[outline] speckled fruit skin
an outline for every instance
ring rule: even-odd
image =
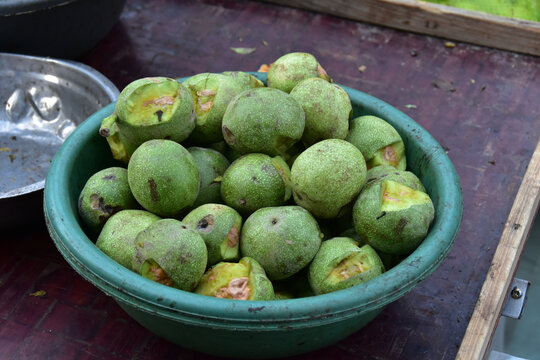
[[[388,254],[381,251],[376,250],[380,258],[383,263],[386,270],[387,270],[397,265],[405,256],[399,255]],[[344,231],[339,234],[339,237],[347,237],[351,238],[358,243],[360,247],[366,244],[359,235],[353,227],[352,227]],[[351,226],[352,224],[352,218],[351,220]]]
[[[282,56],[275,61],[270,68],[267,75],[267,83],[268,87],[275,88],[288,93],[302,80],[310,78],[321,78],[330,82],[332,81],[317,60],[312,54],[300,52],[294,52]]]
[[[140,273],[141,267],[145,261],[152,260],[156,262],[174,282],[174,287],[182,290],[191,291],[196,287],[205,271],[207,263],[207,251],[205,243],[199,234],[178,220],[174,219],[163,219],[155,222],[139,233],[136,238],[136,251],[132,263],[133,269]]]
[[[343,140],[337,139],[328,139],[314,144],[299,155],[291,167],[291,177],[294,199],[297,204],[307,209],[315,216],[321,218],[334,218],[342,215],[346,206],[356,198],[365,182],[367,170],[365,162],[361,152],[353,145]]]
[[[185,140],[191,133],[195,127],[195,114],[192,97],[189,90],[183,85],[174,79],[163,77],[149,77],[136,80],[126,86],[119,95],[113,114],[103,120],[100,130],[100,134],[106,137],[114,158],[127,163],[131,155],[140,144],[151,139],[168,139],[178,142]],[[141,115],[146,112],[146,116]]]
[[[145,229],[155,222],[161,219],[159,216],[143,210],[122,210],[112,216],[107,222],[100,233],[96,242],[96,246],[107,255],[121,265],[131,270],[135,271],[132,267],[132,260],[135,254],[135,239],[139,232]]]
[[[242,225],[242,216],[235,210],[227,205],[209,203],[201,205],[187,214],[181,221],[198,232],[205,242],[208,250],[208,266],[211,266],[219,262],[224,261],[237,260],[240,256],[239,244]]]
[[[380,258],[383,263],[385,269],[388,270],[396,265],[405,258],[405,256],[399,255],[388,254],[378,250],[376,251]],[[366,244],[359,235],[353,227],[352,227],[340,233],[338,237],[347,237],[352,238],[356,243],[357,241],[359,248]],[[351,226],[353,226],[352,221],[352,214],[351,217]]]
[[[368,170],[367,173],[366,184],[376,181],[383,180],[383,179],[395,181],[405,185],[415,190],[426,192],[426,190],[419,178],[412,172],[403,170],[399,170],[394,167],[390,165],[379,165]]]
[[[199,173],[193,157],[181,144],[168,140],[150,140],[141,145],[133,154],[128,165],[128,179],[131,191],[139,203],[147,210],[163,217],[175,217],[184,209],[192,205],[198,196],[199,186]]]
[[[265,207],[283,205],[291,197],[290,170],[288,166],[282,158],[278,156],[273,158],[264,154],[254,153],[243,156],[232,163],[223,175],[221,186],[221,194],[225,203],[238,211],[242,214],[249,214],[258,209]]]
[[[368,281],[380,275],[385,271],[384,266],[380,258],[376,252],[371,246],[367,245],[360,247],[353,239],[345,237],[336,237],[323,242],[319,251],[309,266],[309,281],[314,293],[318,295],[348,288]],[[356,255],[365,267],[364,271],[354,275],[340,279],[333,278],[329,276],[333,270],[349,258]]]
[[[245,72],[239,71],[226,71],[221,74],[228,76],[229,76],[246,88],[246,89],[250,88],[265,87],[264,83],[252,75]]]
[[[244,91],[232,101],[227,108],[223,117],[222,130],[224,138],[228,145],[240,154],[255,153],[263,153],[273,156],[282,155],[297,142],[301,139],[305,124],[305,115],[301,106],[288,94],[276,89],[263,87]]]
[[[220,262],[207,271],[202,278],[198,286],[193,292],[208,296],[231,298],[238,300],[274,300],[275,296],[273,287],[264,270],[258,262],[251,258],[247,257],[243,257],[238,263],[234,263]],[[224,288],[233,281],[240,277],[247,281],[246,285],[249,290],[249,295],[245,298],[238,298],[232,297],[225,292],[219,290]]]
[[[230,164],[226,157],[217,151],[212,149],[197,147],[191,147],[187,149],[193,157],[199,173],[200,183],[198,196],[192,206],[194,208],[207,203],[222,203],[221,192],[221,181],[224,173]]]
[[[413,205],[405,209],[394,211],[381,211],[382,193],[386,180],[379,180],[366,185],[360,194],[353,207],[353,218],[354,228],[363,240],[377,250],[392,255],[407,255],[417,248],[426,236],[434,216],[434,207],[432,202]]]
[[[343,139],[347,136],[349,128],[349,120],[352,115],[352,107],[350,99],[348,95],[344,89],[337,85],[320,78],[309,78],[298,83],[292,90],[290,94],[302,107],[305,113],[305,127],[302,140],[305,145],[309,146],[319,141],[332,138]]]
[[[242,230],[240,247],[242,255],[253,258],[261,264],[270,280],[282,280],[290,277],[302,270],[313,258],[319,249],[323,235],[320,230],[316,220],[306,209],[297,206],[265,207],[256,211],[245,220]]]
[[[79,196],[78,207],[79,214],[86,225],[95,232],[99,232],[110,217],[117,212],[122,210],[139,208],[139,206],[132,194],[128,184],[127,169],[119,167],[111,167],[97,172],[88,179]]]
[[[189,142],[202,145],[207,145],[211,143],[223,140],[221,126],[223,116],[228,105],[237,95],[246,90],[251,88],[250,84],[239,80],[235,77],[214,73],[201,73],[188,78],[183,84],[190,90],[193,100],[193,104],[196,114],[196,125],[188,140]]]
[[[354,145],[361,151],[364,156],[368,169],[382,164],[391,165],[400,170],[406,170],[406,157],[404,144],[400,135],[391,125],[382,119],[375,116],[368,115],[355,118],[350,121],[350,128],[346,140]],[[391,159],[379,158],[376,153],[379,151],[385,154],[384,149],[390,146],[392,145]]]

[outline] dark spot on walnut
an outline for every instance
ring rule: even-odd
[[[108,218],[117,211],[117,208],[106,204],[104,198],[96,194],[90,194],[89,204],[91,209],[101,212],[101,214],[97,216],[100,223],[105,223]]]
[[[100,136],[104,137],[108,137],[110,134],[110,130],[107,128],[101,128],[99,131]]]
[[[194,255],[190,252],[186,252],[188,253],[183,253],[179,255],[178,260],[180,263],[184,264],[188,262],[193,256]]]
[[[91,194],[89,203],[90,207],[94,210],[99,210],[103,209],[106,205],[105,204],[104,198],[100,196],[97,194]]]
[[[153,202],[159,202],[160,200],[160,196],[158,191],[157,190],[157,184],[156,184],[154,179],[153,178],[149,178],[148,181],[149,188],[151,200]]]
[[[197,225],[197,228],[200,229],[206,229],[208,225],[208,221],[207,221],[206,217],[202,219],[201,219]]]
[[[273,218],[271,221],[271,222],[273,225],[277,224],[278,220],[277,218]]]
[[[116,176],[111,174],[112,175],[106,175],[101,178],[104,180],[115,180],[116,178]]]
[[[156,117],[157,115],[158,121],[159,122],[163,121],[162,120],[163,111],[161,110],[159,110],[155,112]]]
[[[231,130],[225,126],[222,127],[224,138],[229,145],[234,145],[236,141],[235,142],[235,137]]]
[[[200,231],[205,232],[209,232],[213,229],[215,222],[215,218],[213,214],[208,214],[199,220],[199,221],[196,226],[197,230]]]
[[[397,224],[395,230],[396,228],[396,232],[399,234],[403,232],[403,230],[408,223],[409,221],[405,218],[400,218],[400,219]]]
[[[267,165],[263,165],[261,168],[262,171],[268,174],[271,174],[275,172],[275,167],[271,167]]]
[[[382,211],[380,215],[377,217],[376,216],[376,220],[378,220],[386,215],[386,212],[384,211]]]

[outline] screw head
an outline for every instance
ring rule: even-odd
[[[518,299],[522,297],[523,293],[523,292],[520,288],[516,287],[514,287],[511,291],[511,297],[514,299]]]

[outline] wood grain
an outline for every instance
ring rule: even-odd
[[[492,337],[501,314],[515,272],[538,207],[540,196],[540,141],[536,148],[520,187],[507,221],[477,302],[476,306],[456,358],[460,360],[471,359],[481,359],[487,357]]]
[[[455,8],[454,7],[414,0],[335,0],[331,1],[321,0],[264,0],[273,3],[306,9],[351,19],[434,36],[533,55],[540,56],[540,23],[536,22],[498,16],[480,12]]]

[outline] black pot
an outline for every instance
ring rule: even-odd
[[[0,8],[0,51],[71,59],[79,57],[94,46],[110,31],[122,12],[126,0],[1,0]]]

